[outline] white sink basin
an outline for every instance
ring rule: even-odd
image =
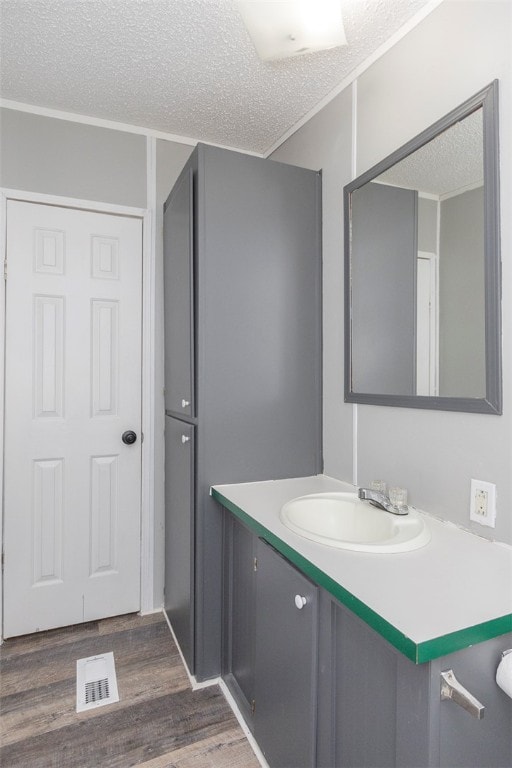
[[[424,518],[410,507],[408,515],[397,516],[359,499],[356,493],[321,493],[298,497],[286,503],[281,510],[280,517],[285,526],[300,536],[328,546],[361,552],[394,553],[410,551],[426,545],[430,539],[430,532]]]

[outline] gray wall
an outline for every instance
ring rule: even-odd
[[[442,396],[484,397],[486,388],[485,367],[485,300],[483,252],[484,248],[483,187],[449,198],[441,203],[441,214],[439,268],[439,391]]]
[[[338,478],[365,484],[378,477],[409,488],[411,503],[445,519],[470,528],[469,517],[470,479],[474,478],[496,483],[498,498],[496,531],[471,524],[477,532],[512,544],[512,345],[509,337],[512,324],[512,252],[510,211],[512,207],[512,78],[510,37],[512,5],[507,1],[447,0],[358,78],[356,88],[347,88],[272,155],[276,159],[323,170],[324,230],[324,472]],[[504,416],[481,415],[344,404],[343,399],[343,291],[342,189],[345,184],[383,158],[496,78],[500,80],[501,242],[503,266],[503,365]],[[350,164],[354,147],[355,167]],[[357,113],[353,122],[352,105]]]
[[[424,198],[420,194],[418,198],[418,250],[433,253],[437,253],[437,212],[438,204],[435,200]]]
[[[1,168],[0,184],[4,187],[20,190],[65,196],[94,201],[146,208],[146,140],[144,136],[7,109],[0,109],[1,142],[0,146]]]

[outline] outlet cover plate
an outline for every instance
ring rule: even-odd
[[[496,485],[485,481],[471,479],[471,485],[470,508],[470,520],[484,526],[495,528],[496,512]]]

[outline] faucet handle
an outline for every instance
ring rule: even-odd
[[[389,499],[391,504],[398,509],[402,509],[407,508],[407,502],[408,494],[407,489],[399,487],[390,487],[389,492]]]

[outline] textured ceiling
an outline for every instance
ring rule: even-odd
[[[480,108],[448,129],[379,176],[379,180],[386,183],[416,190],[441,197],[458,193],[466,189],[482,185],[484,179],[483,156],[483,116]]]
[[[260,62],[233,0],[0,0],[1,24],[1,97],[13,101],[130,124],[179,136],[265,154],[273,145],[425,6],[433,6],[432,0],[342,0],[347,47],[276,62]]]

